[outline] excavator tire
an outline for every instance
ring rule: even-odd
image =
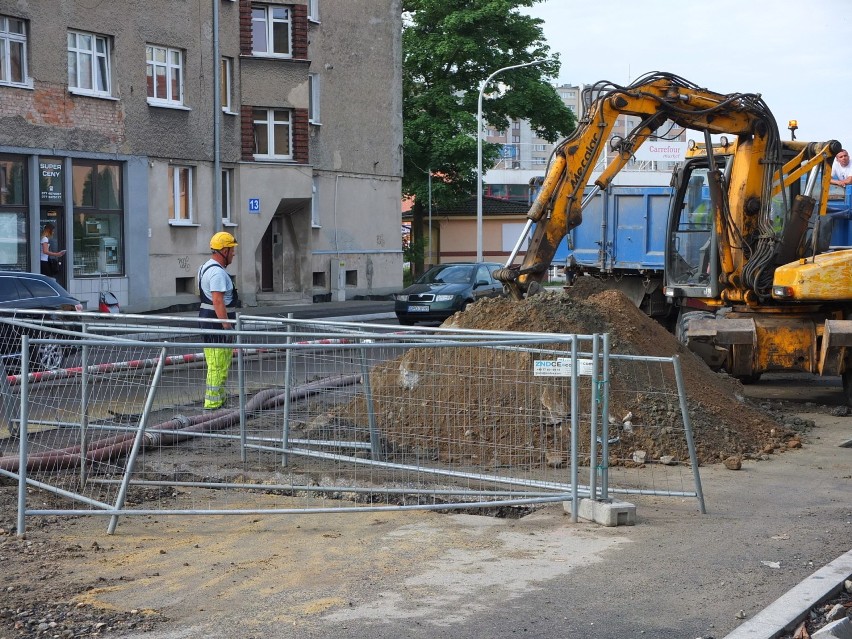
[[[675,328],[675,336],[679,342],[685,346],[688,346],[688,325],[692,320],[703,319],[714,319],[715,315],[707,311],[690,311],[684,312],[682,311],[677,321]]]
[[[847,370],[842,373],[842,382],[844,394],[847,406],[852,407],[852,370]]]

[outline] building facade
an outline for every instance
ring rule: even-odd
[[[240,244],[231,271],[245,305],[281,300],[309,301],[386,294],[402,284],[402,248],[398,229],[402,166],[401,0],[265,0],[151,0],[145,3],[91,3],[75,0],[0,0],[0,270],[38,270],[40,230],[48,220],[56,223],[55,248],[68,250],[58,279],[91,309],[97,306],[98,291],[109,289],[118,296],[123,310],[137,312],[172,308],[196,303],[196,270],[209,257],[208,240],[216,230],[232,231]]]

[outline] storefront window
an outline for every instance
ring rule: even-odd
[[[73,255],[75,276],[90,276],[117,275],[123,273],[123,221],[121,179],[121,168],[120,164],[75,161],[73,168],[73,197],[74,209],[73,238],[74,248]]]
[[[0,270],[27,271],[29,262],[26,184],[26,160],[19,156],[0,156]]]

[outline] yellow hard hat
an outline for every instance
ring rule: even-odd
[[[213,250],[220,250],[225,248],[234,247],[238,245],[233,235],[227,232],[222,231],[213,235],[210,241],[210,248]]]

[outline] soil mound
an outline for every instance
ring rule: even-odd
[[[532,467],[565,463],[570,445],[570,381],[565,377],[544,378],[532,376],[534,360],[553,358],[551,342],[548,354],[480,348],[413,348],[400,357],[374,366],[370,373],[376,422],[391,454],[484,466]],[[794,434],[743,400],[740,382],[712,371],[655,321],[647,317],[620,292],[606,290],[578,298],[577,293],[547,292],[519,301],[500,298],[483,299],[447,320],[444,325],[463,329],[588,335],[609,333],[611,354],[660,357],[680,356],[696,453],[701,463],[719,462],[736,455],[755,456],[787,448],[786,440]],[[689,456],[672,363],[612,358],[610,365],[609,415],[610,465],[635,465],[653,461],[688,462]],[[588,377],[583,377],[579,395],[581,457],[589,455],[592,388]],[[364,400],[335,413],[343,422],[357,422],[356,414],[365,414]]]
[[[621,292],[590,287],[563,292],[548,292],[519,301],[499,298],[483,300],[447,321],[458,328],[585,334],[610,332],[611,353],[663,357],[679,356],[687,395],[691,424],[699,460],[703,462],[716,462],[737,454],[758,454],[786,448],[782,443],[794,435],[768,416],[744,401],[739,381],[710,370],[703,361],[687,349],[659,324],[645,315]],[[650,459],[668,454],[683,459],[683,451],[667,449],[664,435],[680,429],[680,417],[673,406],[660,407],[654,397],[662,391],[670,392],[677,387],[669,367],[662,367],[654,373],[649,373],[646,366],[633,366],[613,361],[611,379],[610,412],[620,426],[624,416],[631,412],[633,432],[621,432],[621,443],[632,449],[645,450]]]

